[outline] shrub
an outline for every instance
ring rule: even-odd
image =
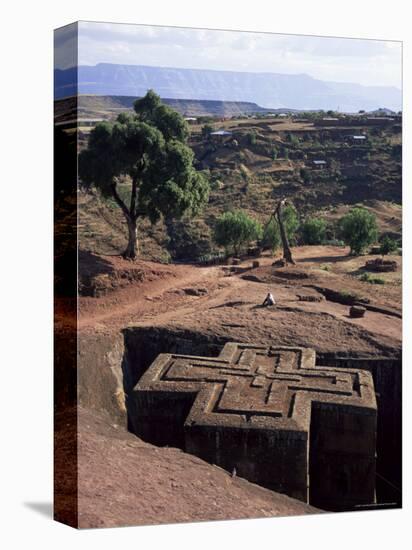
[[[217,220],[214,231],[214,239],[217,244],[227,249],[232,248],[233,252],[238,255],[243,247],[245,247],[252,242],[261,238],[262,234],[262,227],[260,223],[252,218],[245,212],[240,210],[223,213]]]
[[[307,218],[301,228],[302,239],[304,244],[311,245],[319,245],[323,243],[325,239],[326,233],[326,221],[321,218]]]
[[[380,254],[383,256],[396,252],[398,248],[396,241],[387,236],[385,236],[382,240],[380,246]]]
[[[335,239],[326,239],[323,244],[330,246],[343,247],[345,246],[345,242],[343,240]]]
[[[337,293],[341,298],[349,303],[350,302],[361,301],[361,296],[355,292],[347,290],[343,289],[345,290],[338,291]]]
[[[339,227],[342,238],[346,244],[350,246],[350,253],[354,255],[358,255],[362,253],[364,249],[376,241],[378,233],[376,219],[375,215],[370,212],[366,209],[362,207],[355,207],[346,214],[339,222]]]
[[[363,273],[359,278],[359,280],[373,284],[381,284],[381,285],[385,284],[385,280],[383,278],[371,276],[369,273]]]

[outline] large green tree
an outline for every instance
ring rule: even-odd
[[[79,155],[79,176],[84,185],[97,187],[103,195],[112,197],[122,211],[126,221],[128,230],[128,244],[123,257],[134,259],[138,252],[138,221],[146,216],[155,224],[161,217],[178,218],[184,214],[195,215],[208,200],[209,184],[204,174],[195,170],[193,165],[194,155],[187,143],[189,131],[186,123],[181,115],[161,102],[160,97],[151,90],[144,97],[134,102],[134,113],[121,113],[114,122],[102,122],[96,125],[90,135],[88,148]]]
[[[350,254],[355,255],[359,255],[370,245],[376,241],[378,234],[378,229],[375,215],[362,206],[353,208],[340,220],[339,225],[341,235],[345,243],[350,246]]]

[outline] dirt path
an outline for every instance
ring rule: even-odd
[[[134,284],[97,299],[80,297],[79,302],[79,318],[78,325],[80,329],[94,326],[97,323],[101,323],[106,321],[110,324],[117,321],[124,322],[129,318],[138,315],[142,318],[148,315],[157,315],[162,312],[172,309],[186,301],[178,292],[187,287],[203,286],[216,280],[223,275],[222,270],[216,267],[209,267],[203,268],[192,266],[173,266],[172,276],[145,283]],[[190,301],[189,295],[185,297]]]

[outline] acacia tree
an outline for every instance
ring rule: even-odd
[[[79,155],[79,175],[84,185],[97,187],[104,196],[111,196],[122,211],[126,221],[128,230],[128,244],[123,256],[134,260],[138,252],[138,220],[147,216],[153,224],[163,216],[170,218],[196,214],[208,200],[209,184],[204,174],[196,171],[193,165],[194,153],[187,144],[188,126],[181,115],[162,103],[159,97],[150,89],[145,96],[134,103],[134,113],[121,113],[114,122],[102,122],[96,125],[90,135],[88,148]]]

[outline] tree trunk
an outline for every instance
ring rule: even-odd
[[[287,262],[295,265],[292,255],[285,228],[283,223],[281,211],[282,203],[281,201],[276,209],[276,213],[279,225],[280,232],[283,248],[283,256],[286,261]]]
[[[123,254],[124,258],[129,259],[135,259],[139,252],[139,245],[137,235],[137,224],[136,220],[128,219],[127,218],[128,236],[128,244],[126,249]]]

